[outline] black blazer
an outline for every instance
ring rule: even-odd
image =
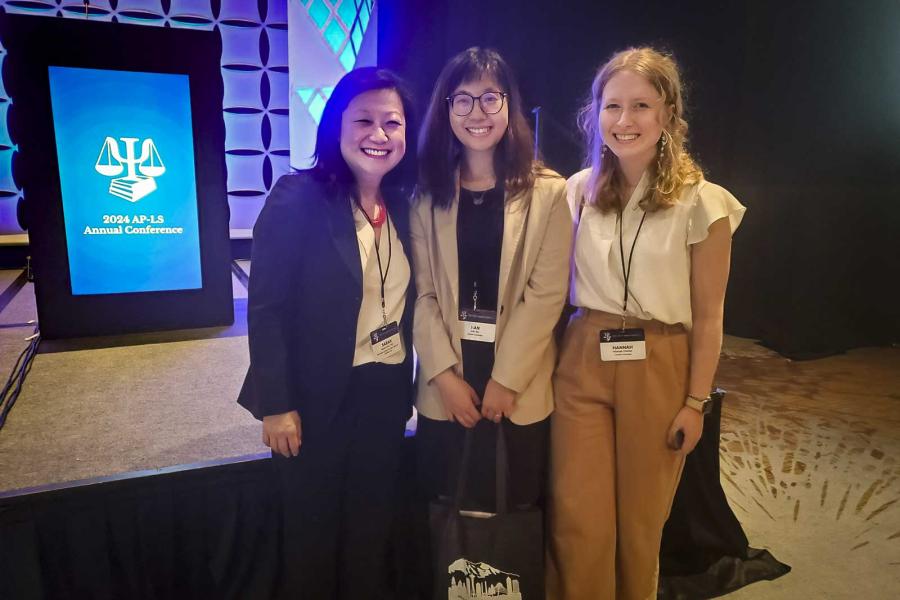
[[[362,275],[356,231],[349,198],[336,192],[333,187],[312,177],[309,171],[282,176],[272,190],[254,226],[248,306],[250,365],[238,402],[260,420],[264,416],[298,410],[305,430],[327,424],[337,413],[350,376],[355,348],[358,315],[362,297]],[[408,384],[398,391],[396,409],[410,416],[412,401],[412,317],[415,300],[414,284],[411,276],[401,327],[407,353],[403,368],[409,373]],[[388,213],[409,258],[410,252],[408,196],[399,189],[383,189]]]

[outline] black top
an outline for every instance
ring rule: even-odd
[[[474,192],[461,188],[457,220],[457,234],[460,296],[458,300],[460,309],[472,309],[497,310],[498,300],[499,274],[504,223],[504,195],[502,186],[482,192]],[[494,360],[494,344],[462,340],[464,380],[482,397],[492,371]],[[477,287],[477,307],[473,305],[473,293]]]

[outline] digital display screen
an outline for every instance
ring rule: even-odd
[[[86,295],[198,289],[202,287],[195,167],[189,81],[187,75],[49,66],[49,78],[72,295]]]

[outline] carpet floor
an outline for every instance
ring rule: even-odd
[[[815,361],[792,362],[747,340],[727,338],[718,375],[718,385],[728,390],[723,410],[721,445],[721,480],[733,510],[742,523],[752,546],[769,548],[778,559],[794,567],[791,573],[775,581],[756,583],[727,597],[738,599],[888,599],[900,597],[900,371],[900,348],[866,348]]]

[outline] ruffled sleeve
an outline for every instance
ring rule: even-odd
[[[693,205],[690,210],[687,231],[687,243],[691,245],[703,241],[708,235],[708,229],[714,222],[727,216],[729,222],[732,235],[740,224],[746,209],[730,192],[718,185],[704,181],[699,186]]]
[[[577,223],[580,219],[581,208],[584,197],[586,185],[591,172],[590,168],[578,172],[573,175],[567,180],[566,187],[567,202],[569,207],[573,222]]]

